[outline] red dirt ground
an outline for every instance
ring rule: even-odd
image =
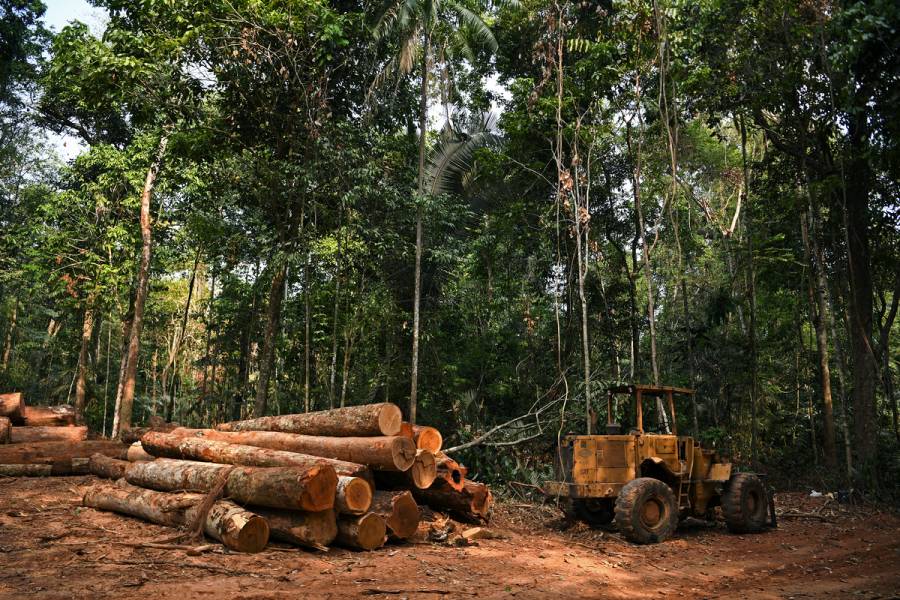
[[[729,535],[721,524],[682,527],[673,539],[654,546],[634,546],[623,541],[613,532],[592,531],[580,525],[561,531],[556,510],[511,503],[498,505],[490,530],[503,538],[480,540],[466,547],[421,541],[389,546],[371,553],[333,549],[327,552],[310,552],[284,547],[253,555],[229,553],[219,546],[197,557],[180,550],[161,550],[125,544],[156,541],[173,536],[173,530],[125,517],[80,507],[82,492],[95,481],[92,476],[39,479],[11,478],[0,480],[0,599],[135,598],[169,600],[196,598],[250,600],[365,597],[398,599],[479,598],[804,598],[897,598],[900,591],[900,517],[886,510],[840,506],[825,498],[809,499],[803,494],[778,494],[779,511],[808,516],[781,519],[779,529],[758,535]]]

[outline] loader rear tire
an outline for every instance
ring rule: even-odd
[[[632,480],[623,487],[616,501],[615,508],[615,521],[621,533],[632,542],[644,544],[661,542],[671,536],[678,524],[678,509],[674,494],[668,485],[659,480],[645,477]]]
[[[759,477],[752,473],[737,473],[732,475],[722,496],[721,502],[727,527],[732,533],[754,533],[762,531],[766,528],[768,513],[768,498],[765,487]]]

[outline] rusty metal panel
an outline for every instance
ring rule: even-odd
[[[723,482],[728,480],[731,475],[732,465],[729,463],[716,463],[711,466],[707,479],[711,481]]]

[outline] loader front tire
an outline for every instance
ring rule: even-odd
[[[673,534],[678,524],[678,509],[674,494],[668,485],[659,480],[651,478],[638,478],[628,483],[622,488],[615,505],[615,521],[621,533],[632,542],[643,544],[662,542]]]

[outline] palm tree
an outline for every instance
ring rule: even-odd
[[[408,76],[417,66],[420,70],[419,143],[417,190],[415,276],[411,381],[408,418],[411,423],[416,423],[421,287],[421,260],[423,249],[423,198],[427,196],[426,168],[429,71],[432,65],[432,51],[437,47],[439,56],[446,61],[456,56],[475,62],[475,49],[480,47],[493,52],[497,49],[497,41],[479,14],[457,0],[393,0],[378,22],[374,31],[376,38],[393,40],[399,45],[399,50],[376,78],[373,88],[390,78]]]

